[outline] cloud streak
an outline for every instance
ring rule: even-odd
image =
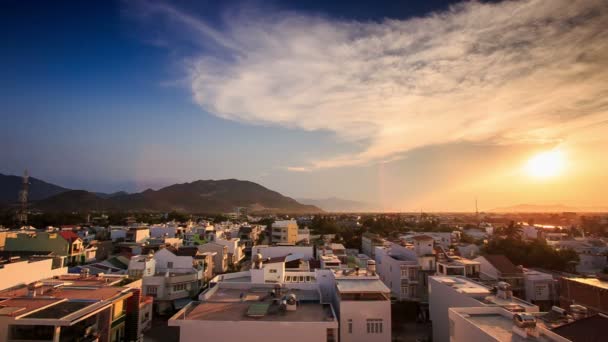
[[[487,4],[466,2],[422,18],[368,22],[347,21],[290,12],[263,14],[250,11],[228,14],[220,30],[199,19],[168,5],[147,6],[150,12],[168,18],[171,23],[189,32],[202,51],[187,64],[193,98],[204,110],[219,117],[244,123],[274,125],[311,131],[320,130],[334,133],[338,138],[362,146],[360,151],[292,166],[291,171],[304,171],[366,164],[398,158],[408,151],[425,146],[463,142],[479,142],[499,144],[560,142],[580,129],[608,120],[608,3],[603,0],[524,0]]]

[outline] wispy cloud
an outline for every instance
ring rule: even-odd
[[[221,29],[166,4],[146,5],[150,13],[162,16],[185,32],[201,47],[200,54],[189,63],[188,69],[193,98],[204,110],[222,118],[252,124],[268,124],[307,130],[323,130],[335,133],[338,138],[359,143],[363,148],[358,152],[292,166],[289,170],[302,171],[362,164],[390,160],[419,147],[460,142],[520,143],[562,141],[582,127],[588,127],[608,119],[608,5],[605,0],[522,0],[488,4],[467,2],[422,18],[376,22],[347,21],[288,12],[262,14],[250,11],[227,15]]]

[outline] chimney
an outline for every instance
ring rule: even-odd
[[[368,260],[367,263],[367,275],[370,276],[375,276],[376,274],[376,262],[373,260]]]

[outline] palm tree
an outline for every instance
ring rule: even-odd
[[[507,239],[512,240],[520,239],[522,234],[522,228],[519,224],[515,224],[515,223],[516,222],[512,221],[506,226],[501,228],[499,232],[502,235]]]

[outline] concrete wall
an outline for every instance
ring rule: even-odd
[[[450,320],[454,323],[450,326],[449,322],[446,333],[448,336],[448,342],[450,335],[450,329],[452,329],[452,337],[451,341],[457,342],[458,341],[492,342],[498,341],[493,337],[489,335],[479,328],[456,313],[452,310],[449,310],[449,314],[448,323]],[[495,310],[488,308],[480,308],[479,313],[483,313],[485,311],[494,312]]]
[[[182,272],[191,272],[193,267],[193,258],[189,256],[177,256],[168,250],[166,249],[162,249],[154,254],[156,272],[167,272],[167,271],[179,273]],[[168,267],[170,262],[173,263],[172,267]]]
[[[338,325],[336,321],[330,322],[292,322],[252,321],[210,321],[188,320],[183,320],[179,321],[169,321],[170,325],[180,324],[180,342],[216,341],[231,342],[256,341],[274,341],[307,342],[312,341],[327,342],[327,329],[334,329],[336,338],[337,336]]]
[[[12,287],[21,284],[28,284],[42,279],[51,278],[58,275],[67,274],[68,270],[67,267],[52,269],[52,259],[45,259],[32,262],[25,261],[6,264],[0,269],[0,290]]]
[[[449,342],[449,330],[448,309],[452,307],[476,307],[481,306],[480,302],[475,299],[465,295],[459,294],[450,287],[443,284],[430,277],[428,278],[429,290],[429,304],[430,318],[432,322],[433,334],[433,342]]]
[[[340,342],[391,342],[391,310],[390,301],[340,301]],[[367,333],[367,319],[382,319],[382,333]],[[349,333],[348,328],[349,319],[352,320],[352,333]]]

